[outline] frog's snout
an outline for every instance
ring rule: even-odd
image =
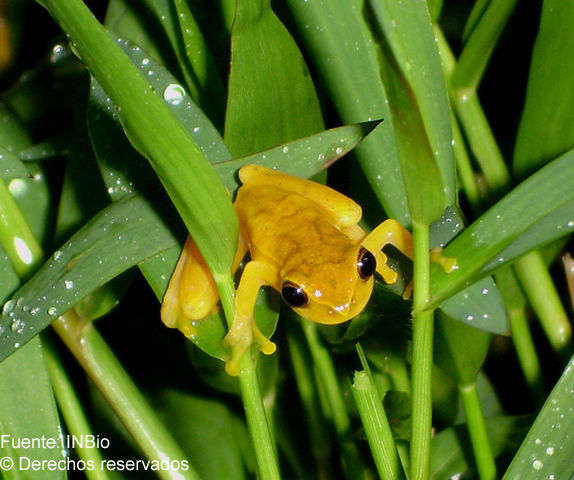
[[[351,303],[346,303],[341,305],[333,307],[330,311],[329,313],[333,315],[340,314],[338,315],[346,316],[349,314],[351,307]]]

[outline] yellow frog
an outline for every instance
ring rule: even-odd
[[[261,286],[270,286],[280,292],[285,302],[301,317],[323,324],[340,324],[358,315],[369,301],[373,288],[373,275],[376,270],[387,283],[395,283],[398,274],[386,264],[387,258],[381,249],[388,244],[392,244],[412,260],[412,235],[395,220],[386,220],[367,235],[358,224],[362,214],[361,208],[352,200],[331,188],[257,165],[247,165],[240,169],[239,175],[242,185],[238,190],[234,205],[239,219],[240,234],[233,272],[249,250],[250,256],[239,281],[235,299],[235,316],[230,330],[224,339],[224,345],[231,348],[231,355],[226,365],[226,371],[231,375],[238,375],[240,360],[253,343],[259,344],[264,354],[273,354],[276,345],[259,331],[253,316],[254,306]],[[180,329],[186,336],[191,337],[196,333],[192,323],[216,311],[219,298],[215,283],[195,244],[189,237],[171,279],[163,301],[161,312],[162,321],[169,327]]]

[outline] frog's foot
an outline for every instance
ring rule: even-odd
[[[237,376],[240,371],[240,362],[245,354],[254,343],[260,346],[262,352],[267,355],[274,353],[276,349],[276,345],[261,333],[252,317],[244,320],[235,319],[231,328],[223,340],[223,346],[231,349],[231,354],[225,365],[225,369],[228,374],[232,376]]]
[[[442,254],[443,248],[437,247],[430,250],[430,258],[431,262],[440,265],[446,273],[450,273],[457,269],[458,267],[456,259],[454,258],[443,256]]]

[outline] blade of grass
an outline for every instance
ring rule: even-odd
[[[550,394],[505,474],[502,480],[507,480],[519,478],[569,478],[572,474],[572,453],[570,447],[574,442],[574,415],[572,415],[572,393],[574,389],[574,358],[571,358],[557,383]]]
[[[404,119],[411,131],[419,128],[426,133],[431,154],[435,159],[444,187],[443,194],[446,206],[454,204],[456,192],[449,105],[448,96],[427,2],[415,1],[403,4],[386,0],[371,0],[369,3],[398,68],[409,86],[411,101],[416,107],[414,116],[420,116],[420,126],[414,124],[413,119]],[[392,113],[397,106],[396,97],[386,83]],[[383,68],[383,83],[387,82],[389,73]],[[404,142],[404,138],[398,138],[399,144]]]
[[[24,344],[85,296],[137,263],[175,244],[176,240],[167,229],[157,228],[161,224],[155,211],[141,197],[133,196],[107,208],[84,227],[60,249],[56,251],[50,260],[25,284],[13,295],[13,299],[2,315],[1,324],[4,330],[0,340],[0,358],[4,358],[13,352],[15,343]],[[39,247],[28,240],[33,236],[27,235],[24,239],[16,224],[10,224],[10,233],[24,240],[26,247],[30,245],[37,249],[36,254],[40,256]],[[11,329],[10,325],[15,318],[21,323],[21,328]],[[21,256],[14,257],[21,262]]]
[[[364,354],[359,344],[357,344],[357,349],[364,370],[355,372],[351,386],[351,391],[359,412],[380,479],[396,480],[405,478],[400,462],[392,432],[384,409],[382,400],[373,379]]]
[[[513,159],[513,169],[519,178],[523,178],[552,159],[574,147],[574,128],[571,120],[574,113],[574,98],[569,87],[574,77],[574,40],[565,29],[574,22],[574,3],[546,0],[543,4],[540,27],[532,55],[524,108],[518,130]]]
[[[496,476],[496,468],[486,430],[483,412],[479,398],[476,383],[477,376],[482,366],[490,345],[491,335],[474,328],[469,327],[454,320],[443,314],[437,315],[435,342],[435,363],[455,380],[463,406],[475,460],[481,480],[493,480]]]

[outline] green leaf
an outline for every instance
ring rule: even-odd
[[[329,166],[357,146],[366,137],[379,128],[380,121],[373,121],[330,129],[313,135],[286,143],[262,152],[257,153],[229,161],[216,164],[215,169],[228,189],[233,192],[240,186],[236,174],[241,166],[253,163],[261,165],[303,178],[311,178]]]
[[[416,102],[415,95],[403,73],[394,59],[385,51],[382,56],[382,68],[384,72],[386,89],[390,105],[392,122],[409,208],[413,222],[427,225],[440,218],[447,204],[444,194],[445,190],[438,165],[435,160],[425,129],[421,112]]]
[[[65,460],[61,437],[62,432],[48,374],[43,359],[40,338],[36,338],[0,364],[0,434],[7,436],[11,442],[16,442],[15,448],[10,442],[0,450],[3,456],[11,458],[14,463],[14,469],[2,468],[2,478],[7,479],[66,479],[65,470],[33,469],[29,462],[56,462]],[[17,443],[34,439],[44,439],[44,446],[27,448],[23,446],[18,447]]]
[[[572,474],[572,451],[570,446],[574,444],[574,416],[572,412],[572,400],[574,389],[574,356],[568,364],[537,417],[503,478],[505,480],[514,480],[520,478],[570,478]]]
[[[0,449],[1,455],[10,457],[17,464],[19,457],[26,457],[36,460],[63,460],[60,442],[61,427],[49,378],[44,364],[40,339],[36,338],[31,342],[22,348],[14,355],[0,363],[0,435],[9,435],[14,441],[44,437],[56,441],[56,448],[12,448],[10,443]],[[4,299],[19,286],[19,280],[14,272],[8,259],[3,252],[0,261],[0,298]],[[28,471],[23,475],[18,467],[11,470],[5,468],[1,475],[7,479],[31,478],[38,479],[47,477],[55,479],[66,478],[62,472]],[[0,334],[4,333],[6,328],[3,324],[0,328]],[[20,325],[16,323],[12,324],[17,329]]]
[[[433,438],[431,446],[431,480],[443,480],[465,472],[473,472],[474,464],[470,462],[473,457],[467,425],[458,425],[441,431]],[[523,438],[531,423],[531,417],[504,417],[498,416],[486,418],[486,426],[494,457],[503,458],[513,455]]]
[[[156,399],[156,408],[171,432],[187,454],[190,462],[204,479],[242,479],[246,478],[243,455],[245,449],[252,455],[250,442],[244,424],[221,402],[190,395],[182,392],[170,390],[161,392]]]
[[[24,178],[30,175],[28,170],[21,160],[19,156],[0,145],[0,178],[4,180],[10,180],[16,178]]]
[[[232,29],[231,44],[231,66],[228,89],[228,100],[225,124],[225,142],[234,157],[248,155],[321,130],[323,126],[320,107],[311,79],[302,55],[291,36],[272,10],[270,0],[238,0]],[[253,73],[253,66],[257,65],[257,73]]]
[[[544,0],[540,28],[533,51],[524,108],[521,118],[514,153],[514,171],[519,177],[524,177],[549,161],[574,147],[574,126],[572,119],[574,112],[574,98],[571,87],[574,77],[574,39],[567,29],[574,23],[574,3],[557,0]]]
[[[97,288],[132,266],[156,253],[173,246],[176,241],[165,229],[158,228],[160,222],[155,211],[139,196],[133,196],[117,203],[106,209],[88,223],[60,249],[56,251],[50,260],[36,273],[32,279],[19,289],[5,305],[0,322],[3,332],[0,338],[0,359],[7,357],[18,347],[36,335],[56,318]]]
[[[327,2],[288,0],[288,5],[300,29],[300,33],[315,68],[326,87],[343,123],[354,123],[380,118],[386,119],[380,130],[361,145],[355,152],[370,184],[388,215],[408,227],[410,219],[391,118],[387,97],[380,74],[378,42],[366,21],[363,9],[355,2],[344,0],[331,0]]]
[[[369,2],[394,58],[397,66],[409,86],[412,96],[413,112],[418,110],[421,120],[410,122],[410,129],[421,128],[426,134],[431,157],[436,161],[444,187],[444,205],[454,205],[456,191],[449,104],[446,87],[432,23],[426,2],[419,0],[402,4],[392,0],[378,0]],[[387,91],[391,100],[393,95],[387,84]],[[397,108],[395,104],[390,109]],[[425,176],[419,171],[420,176]]]
[[[447,315],[472,327],[498,334],[507,334],[509,330],[509,322],[505,306],[498,287],[490,277],[482,279],[441,303],[441,310]],[[443,248],[464,229],[464,219],[458,208],[451,206],[446,209],[441,218],[430,225],[430,246]]]
[[[456,320],[474,328],[496,334],[504,335],[508,335],[510,331],[509,321],[504,303],[499,288],[491,277],[487,277],[480,280],[449,298],[441,303],[440,308],[444,313]]]
[[[550,163],[514,189],[470,226],[444,250],[444,255],[457,259],[458,269],[450,273],[446,273],[436,265],[431,267],[431,306],[436,306],[458,291],[488,275],[497,269],[513,261],[521,255],[574,231],[574,150]]]
[[[460,387],[475,383],[477,375],[482,366],[490,345],[491,336],[487,333],[476,328],[472,328],[440,312],[436,317],[434,342],[434,361],[441,369],[452,377]]]
[[[145,8],[135,8],[126,0],[115,0],[110,3],[104,24],[121,37],[126,38],[142,47],[150,56],[174,72],[178,77],[183,78],[186,89],[205,111],[212,115],[218,124],[222,123],[225,93],[222,82],[214,68],[213,60],[193,15],[186,3],[179,0],[173,2],[145,0]],[[158,41],[164,34],[167,38],[167,42]]]

